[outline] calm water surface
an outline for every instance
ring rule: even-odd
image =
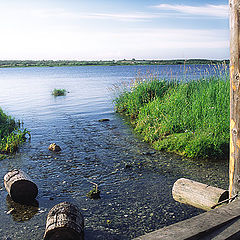
[[[24,122],[24,127],[31,131],[32,139],[24,144],[16,155],[0,161],[0,220],[0,239],[41,240],[44,233],[47,213],[54,205],[63,201],[69,201],[77,205],[81,210],[85,219],[85,239],[131,239],[135,237],[198,214],[203,211],[176,202],[172,199],[171,190],[173,184],[179,177],[185,177],[224,188],[227,187],[228,166],[226,161],[219,160],[210,162],[185,159],[175,155],[155,151],[132,132],[131,127],[118,115],[114,113],[112,103],[113,94],[109,89],[115,84],[122,82],[128,83],[135,78],[138,72],[144,73],[149,72],[170,77],[190,77],[197,78],[205,73],[216,71],[210,66],[197,66],[184,72],[181,66],[93,66],[91,67],[22,68],[8,69],[0,69],[0,84],[1,88],[0,105],[5,112]],[[39,194],[35,206],[25,206],[14,203],[7,195],[3,182],[4,175],[13,168],[20,168],[29,174],[39,188]],[[101,191],[101,199],[97,200],[88,199],[86,195],[92,188],[92,182],[98,183]],[[69,92],[67,96],[54,98],[50,92],[55,88],[66,88]],[[47,147],[53,142],[59,144],[63,150],[58,154],[50,152]],[[110,122],[98,122],[103,118],[109,118]]]

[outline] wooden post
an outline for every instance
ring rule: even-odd
[[[35,183],[33,183],[31,179],[26,173],[21,170],[13,170],[9,172],[4,176],[4,184],[6,189],[8,193],[15,202],[24,203],[31,203],[29,202],[35,201],[34,200],[38,194],[38,189]]]
[[[229,0],[230,10],[230,152],[229,175],[229,192],[230,198],[234,197],[239,194],[240,188],[240,85],[239,62],[239,35],[240,31],[239,27],[239,8],[240,0]]]
[[[65,201],[54,206],[49,212],[47,217],[46,228],[44,236],[44,240],[83,240],[84,238],[84,219],[79,209],[74,205]]]

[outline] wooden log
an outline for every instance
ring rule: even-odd
[[[228,191],[218,188],[214,187],[184,178],[181,178],[174,183],[172,191],[173,198],[177,201],[186,204],[208,211],[212,209],[216,206],[221,202],[229,198],[229,196]]]
[[[24,172],[21,170],[13,170],[9,172],[4,176],[4,184],[7,191],[10,196],[15,202],[24,203],[28,203],[34,201],[34,200],[38,194],[38,189],[35,183],[33,183],[29,176]]]
[[[84,238],[84,221],[83,217],[78,208],[74,205],[70,203],[66,202],[62,202],[62,203],[55,205],[49,212],[47,217],[46,228],[44,236],[44,240],[83,240]]]
[[[240,3],[239,0],[229,0],[230,10],[230,152],[229,175],[229,192],[231,198],[239,194],[240,188],[240,87],[239,58],[240,54],[239,43],[240,26],[239,15],[239,7]]]

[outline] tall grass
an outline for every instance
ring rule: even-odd
[[[115,105],[116,111],[130,116],[133,111],[135,120],[134,122],[135,130],[139,132],[145,140],[149,142],[157,149],[170,151],[193,158],[207,158],[228,157],[229,131],[229,79],[226,79],[226,75],[222,75],[185,82],[176,82],[172,83],[165,80],[152,79],[148,81],[140,83],[129,92],[122,92],[115,101]]]
[[[12,153],[18,150],[19,145],[26,140],[26,135],[30,135],[29,131],[25,130],[27,129],[22,130],[18,129],[20,128],[20,123],[15,121],[13,118],[7,115],[0,108],[0,155],[5,154]]]
[[[152,76],[151,75],[150,79],[146,79],[138,78],[133,82],[131,82],[130,87],[131,88],[123,88],[119,96],[114,99],[115,107],[116,111],[120,113],[123,113],[131,118],[131,120],[135,120],[138,116],[141,108],[158,97],[162,96],[166,93],[169,88],[173,87],[176,83],[173,81],[158,80],[156,77]]]

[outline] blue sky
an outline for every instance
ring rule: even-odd
[[[229,58],[229,45],[228,0],[213,1],[201,0],[190,1],[160,0],[54,0],[0,0],[0,30],[1,34],[0,43],[1,59],[33,59],[105,60],[129,59],[133,58],[140,59],[186,59],[193,58],[224,59]]]

